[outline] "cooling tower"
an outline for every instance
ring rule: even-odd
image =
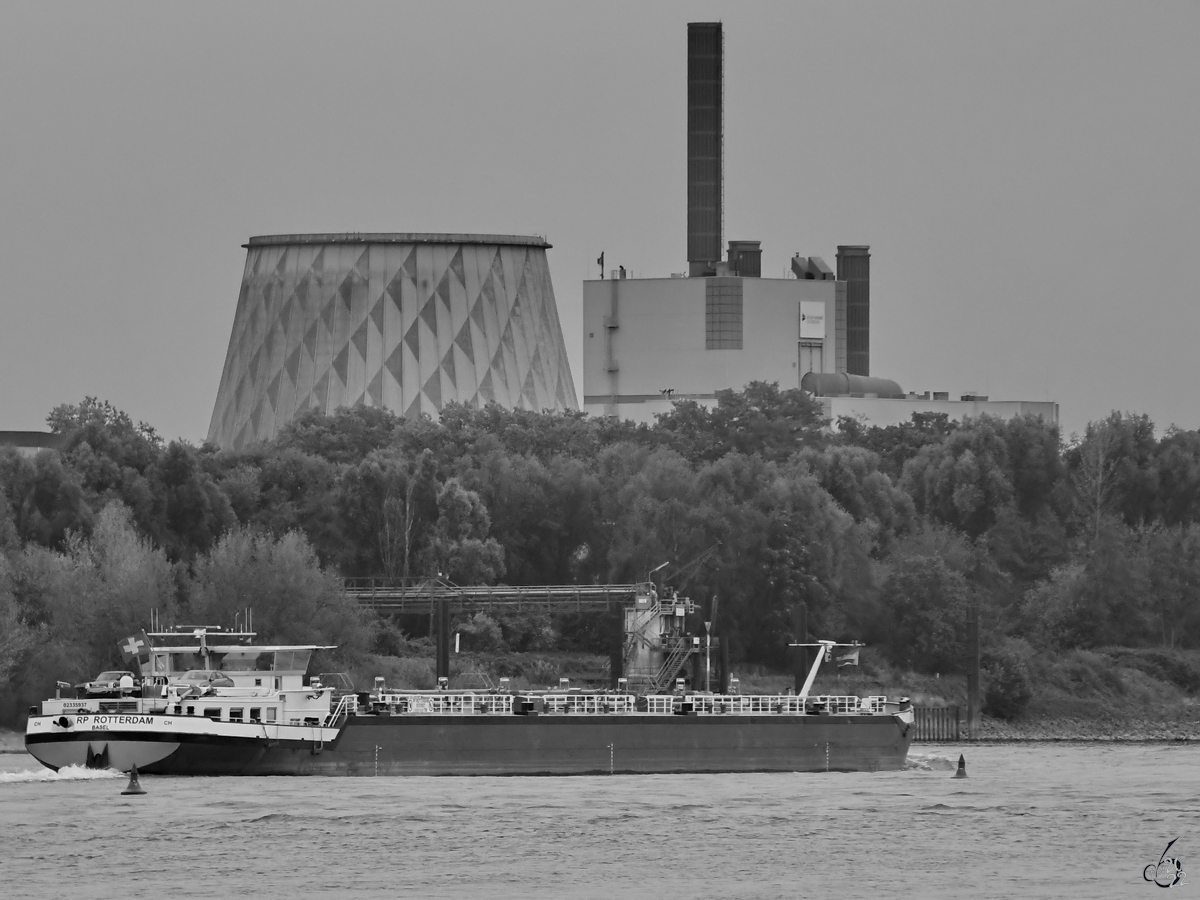
[[[480,407],[491,401],[511,409],[577,409],[577,404],[545,253],[550,246],[539,237],[453,234],[321,234],[253,237],[246,246],[247,258],[229,346],[207,439],[220,447],[237,449],[273,437],[294,415],[313,408],[326,413],[357,404],[387,408],[408,418],[425,412],[436,417],[443,405],[454,400]]]

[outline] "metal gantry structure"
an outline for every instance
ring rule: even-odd
[[[634,601],[639,590],[647,591],[649,584],[570,585],[536,586],[459,586],[441,580],[372,577],[346,579],[346,592],[364,608],[391,613],[429,614],[443,608],[453,611],[467,611],[497,607],[511,607],[515,611],[545,610],[551,612],[618,611]]]
[[[346,579],[346,592],[364,608],[391,614],[425,614],[434,617],[431,630],[435,639],[437,679],[448,679],[450,674],[450,621],[452,612],[481,610],[499,607],[518,612],[544,611],[554,613],[585,612],[606,612],[623,615],[623,610],[634,603],[639,592],[646,592],[650,585],[635,584],[533,586],[461,586],[437,579],[370,577]]]
[[[437,678],[449,679],[451,613],[497,609],[519,612],[543,611],[548,613],[599,612],[611,615],[613,636],[612,679],[614,688],[623,674],[657,692],[673,683],[694,655],[701,653],[702,640],[684,632],[682,615],[695,610],[691,603],[672,592],[660,598],[652,582],[598,585],[500,586],[460,586],[438,579],[417,579],[372,577],[347,579],[346,592],[364,608],[385,614],[430,615],[437,658]],[[712,638],[706,632],[703,645],[705,651],[711,646]],[[705,652],[705,680],[708,676],[708,660]]]

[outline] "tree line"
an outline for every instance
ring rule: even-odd
[[[52,410],[47,422],[65,445],[30,457],[0,449],[0,688],[11,700],[5,719],[56,671],[86,677],[114,661],[116,640],[144,626],[153,607],[168,621],[231,620],[234,611],[253,606],[258,629],[269,639],[340,643],[348,655],[382,649],[397,638],[394,624],[369,622],[340,592],[343,576],[440,577],[457,583],[558,584],[641,581],[664,560],[677,568],[702,557],[683,590],[697,600],[719,597],[719,626],[734,659],[783,666],[803,608],[813,635],[866,640],[894,664],[932,673],[960,670],[965,611],[979,608],[989,667],[1019,677],[1031,654],[1075,647],[1200,646],[1200,613],[1193,587],[1200,579],[1200,432],[1172,428],[1159,438],[1148,417],[1116,412],[1065,442],[1055,425],[1033,417],[952,421],[942,414],[916,414],[904,425],[877,427],[844,418],[829,430],[818,402],[798,391],[757,383],[720,394],[712,409],[687,400],[649,426],[584,415],[448,405],[437,422],[365,407],[295,417],[273,441],[236,452],[160,439],[154,429],[93,398]],[[598,650],[605,637],[587,617],[477,616],[465,624],[516,650],[559,641]]]

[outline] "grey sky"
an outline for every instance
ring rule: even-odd
[[[5,4],[0,36],[0,429],[41,428],[52,406],[98,395],[172,437],[205,438],[230,331],[249,235],[344,231],[512,232],[544,234],[577,390],[581,393],[581,284],[602,249],[609,264],[656,277],[685,269],[686,22],[721,19],[725,22],[726,238],[763,241],[763,275],[781,276],[793,252],[833,259],[838,242],[872,245],[872,373],[897,379],[906,390],[983,391],[995,399],[1055,399],[1068,433],[1115,408],[1149,413],[1158,426],[1200,427],[1200,299],[1195,270],[1200,253],[1200,4],[1196,3],[436,3]]]

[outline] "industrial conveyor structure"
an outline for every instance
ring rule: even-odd
[[[722,665],[715,685],[712,673],[712,653],[721,651],[720,641],[712,633],[712,616],[701,624],[698,606],[671,589],[661,591],[650,581],[633,584],[535,586],[459,586],[438,579],[369,578],[347,579],[346,590],[362,607],[386,614],[430,614],[437,653],[437,678],[449,678],[451,614],[457,612],[497,609],[559,613],[582,612],[607,612],[620,632],[611,655],[611,687],[623,686],[645,693],[657,693],[674,687],[690,668],[690,677],[683,679],[695,689],[726,686],[728,665]]]

